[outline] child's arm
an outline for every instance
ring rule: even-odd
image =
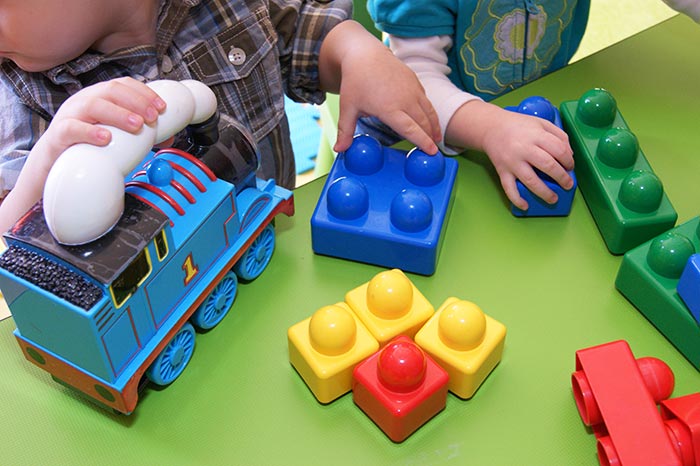
[[[53,164],[63,151],[73,144],[86,143],[101,146],[107,145],[112,137],[108,130],[95,125],[97,123],[113,126],[129,132],[136,132],[146,123],[152,123],[165,108],[165,104],[156,93],[144,84],[131,78],[120,78],[87,87],[69,98],[59,109],[45,132],[32,149],[14,187],[0,205],[0,232],[6,231],[34,204],[41,198],[46,179]]]
[[[421,85],[413,72],[394,56],[389,49],[357,23],[353,21],[344,21],[332,29],[325,38],[321,47],[319,68],[322,88],[330,92],[340,92],[340,105],[338,127],[338,138],[333,150],[341,152],[350,146],[358,116],[376,116],[426,153],[433,154],[438,150],[435,142],[441,139],[437,116]]]
[[[527,202],[520,197],[515,182],[517,178],[531,191],[547,202],[552,203],[557,201],[557,195],[545,185],[536,174],[533,167],[545,173],[567,190],[574,184],[567,171],[573,169],[573,156],[566,133],[554,125],[539,118],[511,112],[484,101],[457,88],[447,77],[450,71],[445,51],[453,44],[449,36],[437,36],[413,39],[390,36],[391,47],[397,57],[415,71],[437,111],[446,144],[456,147],[473,149],[485,152],[496,169],[507,197],[518,208],[527,210]]]

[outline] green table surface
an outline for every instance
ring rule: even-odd
[[[288,362],[286,331],[289,326],[307,317],[322,306],[343,300],[345,292],[367,281],[382,268],[312,254],[309,221],[324,180],[318,180],[295,191],[297,215],[278,219],[278,246],[270,266],[257,281],[241,287],[232,312],[214,331],[198,335],[197,347],[189,367],[174,384],[163,390],[147,389],[132,416],[113,415],[54,383],[48,375],[24,360],[12,335],[13,320],[0,321],[0,465],[93,465],[344,464],[597,465],[595,438],[580,421],[569,385],[576,350],[618,339],[628,340],[636,356],[655,356],[667,362],[676,375],[675,396],[700,391],[700,375],[648,321],[613,288],[621,257],[609,254],[579,192],[570,215],[564,218],[516,218],[511,215],[494,171],[481,153],[460,157],[457,192],[436,273],[430,277],[410,275],[414,283],[436,307],[449,295],[471,300],[508,327],[503,360],[469,402],[449,396],[445,410],[401,444],[394,444],[355,406],[349,394],[326,406],[318,403]],[[576,99],[590,87],[606,87],[612,94],[678,212],[679,224],[698,214],[700,159],[700,27],[680,15],[499,99],[499,105],[513,105],[529,95],[543,95],[556,103]]]

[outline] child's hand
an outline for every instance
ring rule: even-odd
[[[338,138],[333,150],[340,152],[350,147],[358,116],[376,116],[402,136],[410,141],[426,153],[433,154],[438,150],[435,142],[442,138],[437,116],[414,72],[394,56],[391,51],[354,21],[346,21],[335,27],[324,41],[321,54],[322,58],[321,71],[325,89],[332,90],[339,84],[340,103],[338,127]],[[334,64],[341,73],[334,73],[327,61],[324,67],[324,58]]]
[[[535,168],[548,175],[564,189],[570,189],[573,185],[573,180],[567,172],[574,168],[573,153],[568,141],[568,134],[550,122],[536,117],[503,110],[498,122],[484,136],[484,150],[491,160],[500,178],[502,186],[509,200],[517,207],[523,210],[528,208],[527,202],[520,196],[514,180],[519,180],[532,192],[546,202],[552,204],[557,201],[557,195],[539,178],[534,169]]]
[[[343,64],[343,74],[340,91],[340,114],[338,124],[338,140],[334,149],[338,152],[345,150],[350,146],[358,116],[376,116],[403,137],[413,143],[428,154],[435,154],[438,149],[434,141],[440,141],[441,135],[437,115],[413,71],[396,58],[388,48],[378,48],[373,50],[365,50],[356,54],[348,53]]]
[[[479,101],[471,101],[461,107],[453,117],[448,128],[448,142],[456,140],[466,147],[471,147],[486,153],[492,162],[500,178],[502,186],[509,200],[520,209],[525,211],[528,207],[527,202],[520,196],[516,186],[516,179],[521,181],[528,189],[549,204],[557,202],[557,195],[536,175],[535,168],[546,174],[566,190],[573,186],[573,180],[567,172],[574,168],[573,152],[566,133],[550,122],[534,116],[525,115],[503,109],[495,105]],[[457,137],[456,133],[459,128],[469,132],[471,137]]]
[[[44,152],[47,173],[59,155],[70,146],[79,143],[86,143],[99,146],[107,145],[111,139],[111,135],[107,129],[95,125],[98,123],[115,127],[125,131],[135,133],[140,130],[144,123],[153,123],[165,108],[165,103],[151,88],[132,78],[125,77],[99,83],[84,89],[67,99],[60,107],[47,130],[38,143]]]

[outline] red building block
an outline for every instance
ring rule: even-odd
[[[696,393],[689,395],[665,400],[661,402],[661,414],[671,432],[676,447],[681,453],[682,462],[684,466],[691,466],[700,465],[700,393]]]
[[[674,385],[674,377],[669,367],[661,360],[654,358],[635,359],[627,342],[621,340],[581,350],[576,352],[576,371],[572,376],[574,397],[583,422],[592,428],[598,440],[598,457],[601,465],[630,465],[637,466],[682,465],[680,457],[669,436],[656,404],[671,395]]]
[[[448,374],[427,355],[407,336],[399,336],[388,343],[384,348],[367,359],[355,368],[353,376],[353,400],[387,435],[393,442],[401,442],[409,436],[446,406]]]

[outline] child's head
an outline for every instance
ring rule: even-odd
[[[130,20],[124,15],[132,14],[137,15],[145,11],[143,4],[152,5],[152,1],[144,1],[134,9],[134,1],[86,0],[0,0],[0,58],[11,60],[24,70],[33,72],[44,71],[77,58],[91,47],[100,49],[99,45],[107,39],[113,39],[126,32]]]

